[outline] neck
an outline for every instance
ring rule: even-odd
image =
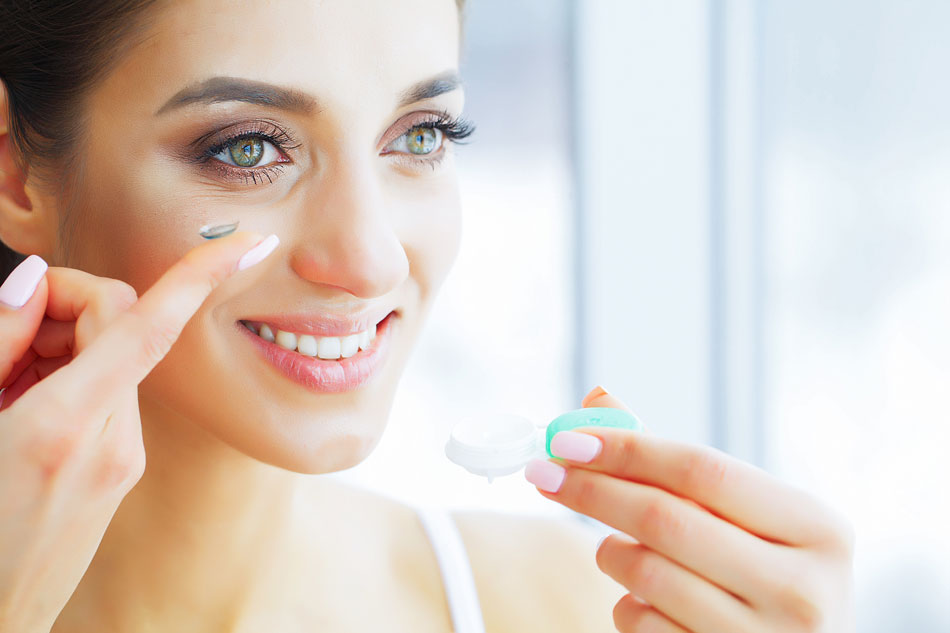
[[[285,576],[294,569],[291,531],[302,477],[297,474],[264,464],[248,457],[206,433],[202,428],[153,402],[141,401],[140,406],[147,463],[145,473],[117,510],[92,563],[73,599],[90,604],[96,613],[108,614],[110,630],[136,631],[144,621],[153,624],[187,622],[187,627],[161,630],[225,630],[239,628],[236,623],[273,595],[276,584],[286,585],[294,580]],[[317,490],[328,493],[336,485],[323,476],[317,483]]]

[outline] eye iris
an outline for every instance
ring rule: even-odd
[[[257,138],[248,138],[235,141],[230,147],[230,155],[237,165],[244,167],[251,167],[259,162],[263,154],[263,143],[261,139]]]
[[[410,152],[416,154],[426,154],[431,153],[435,148],[437,139],[435,129],[424,127],[418,127],[410,130],[407,134],[407,146]]]

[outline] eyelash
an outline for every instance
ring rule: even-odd
[[[225,178],[235,180],[243,179],[245,183],[263,184],[265,178],[272,183],[274,176],[281,172],[288,161],[275,163],[259,168],[244,168],[233,166],[216,159],[215,156],[238,141],[250,138],[257,138],[273,145],[284,158],[287,152],[301,145],[288,133],[275,124],[267,121],[259,121],[248,125],[246,129],[238,131],[222,138],[216,131],[195,140],[192,146],[200,145],[212,138],[209,144],[195,157],[193,162],[204,165],[217,171]],[[454,117],[446,111],[426,113],[433,118],[418,122],[407,128],[402,135],[419,128],[438,129],[449,142],[461,144],[474,132],[475,126],[471,121],[458,117]],[[412,166],[428,165],[434,170],[445,156],[444,145],[426,158],[398,152],[387,152],[383,155],[398,155],[397,160],[405,161]]]

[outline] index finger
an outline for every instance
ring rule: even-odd
[[[121,390],[137,386],[168,352],[188,322],[214,288],[238,270],[237,265],[239,258],[244,262],[256,263],[273,251],[279,241],[275,234],[263,239],[255,233],[243,231],[196,246],[187,253],[167,271],[130,307],[115,318],[106,330],[93,341],[68,365],[48,377],[47,381],[58,396],[76,407],[98,410]]]
[[[711,447],[689,445],[638,432],[615,428],[583,427],[574,430],[601,439],[602,447],[597,455],[587,463],[568,461],[575,466],[608,474],[624,479],[657,487],[697,503],[717,515],[765,539],[791,545],[799,545],[822,542],[841,533],[834,513],[809,494],[778,479],[758,468]],[[784,509],[780,512],[764,510],[775,507]]]

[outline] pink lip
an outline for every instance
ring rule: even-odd
[[[309,357],[294,351],[287,350],[256,335],[239,322],[235,324],[260,352],[264,358],[290,379],[314,391],[325,393],[339,393],[358,389],[368,382],[377,372],[385,359],[391,340],[393,321],[397,318],[394,311],[378,324],[376,336],[369,349],[358,351],[354,356],[337,360],[326,360],[315,357]]]
[[[252,323],[259,329],[259,323],[266,323],[271,327],[298,334],[308,334],[317,337],[342,337],[358,333],[369,329],[374,324],[378,324],[390,311],[377,310],[354,316],[336,316],[328,313],[312,314],[289,314],[260,316],[241,319]]]

